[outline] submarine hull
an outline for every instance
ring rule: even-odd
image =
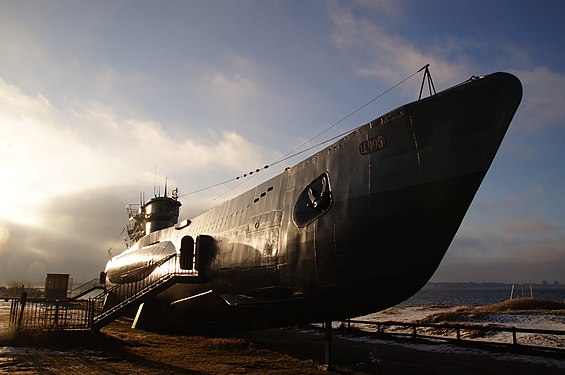
[[[349,318],[388,308],[410,297],[426,283],[440,264],[493,160],[521,100],[522,92],[520,81],[509,73],[495,73],[488,76],[476,78],[427,98],[400,107],[362,126],[330,146],[273,178],[193,219],[186,228],[172,227],[148,234],[135,245],[142,249],[157,241],[169,241],[179,250],[186,236],[206,238],[196,250],[201,282],[174,285],[147,301],[139,314],[138,327],[180,330],[252,329]]]

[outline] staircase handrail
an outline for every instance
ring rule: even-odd
[[[117,284],[108,289],[96,296],[91,299],[97,301],[98,300],[102,299],[107,295],[121,288],[123,288],[127,285],[132,284],[127,282],[127,280],[135,280],[137,277],[148,271],[145,269],[140,269],[140,270],[127,277],[126,282]],[[177,254],[173,253],[161,259],[152,265],[156,268],[162,265],[168,261],[172,258],[177,256]],[[142,283],[142,285],[147,278],[143,278],[143,279],[136,282],[134,284]],[[150,284],[150,282],[146,284]],[[142,287],[140,290],[144,288]]]
[[[113,291],[117,291],[121,288],[125,288],[124,293],[116,293],[117,298],[111,306],[107,306],[99,301],[94,301],[91,325],[92,329],[98,329],[109,323],[117,317],[121,315],[125,309],[130,308],[133,304],[141,302],[146,299],[161,292],[173,284],[179,282],[202,282],[197,273],[192,269],[186,270],[180,269],[178,261],[179,257],[176,253],[164,258],[155,264],[155,267],[159,267],[168,262],[171,264],[152,277],[150,276],[138,281],[127,284],[119,284],[111,288],[100,296],[106,296]],[[136,275],[130,276],[134,280]]]
[[[70,299],[88,289],[102,285],[100,282],[100,278],[95,278],[74,288],[67,293],[67,297]]]
[[[134,293],[110,308],[94,315],[93,317],[91,326],[94,328],[99,328],[105,325],[111,321],[113,316],[119,313],[133,303],[143,298],[146,298],[164,289],[171,280],[175,279],[176,274],[172,273],[163,275],[162,277],[148,284],[143,288]]]

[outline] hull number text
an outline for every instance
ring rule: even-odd
[[[366,155],[383,149],[386,147],[386,138],[382,135],[375,137],[363,142],[359,145],[359,151],[362,155]]]

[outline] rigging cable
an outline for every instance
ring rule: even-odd
[[[301,151],[288,156],[284,157],[284,156],[280,159],[270,164],[263,167],[264,170],[272,166],[280,163],[291,158],[315,148],[329,142],[341,137],[351,132],[351,129],[345,132],[337,135],[329,139],[324,140],[324,141],[307,148]],[[240,186],[244,183],[249,181],[249,179],[243,180],[239,183],[231,188],[222,193],[214,198],[214,200],[224,195]],[[241,176],[239,176],[229,181],[237,180],[241,178]],[[251,178],[255,176],[252,171],[249,177]],[[256,173],[260,171],[260,168],[254,172]],[[188,193],[188,195],[193,193]]]
[[[179,198],[194,194],[203,191],[234,181],[250,176],[263,170],[299,155],[310,150],[348,134],[354,130],[349,130],[305,149],[297,152],[296,151],[344,121],[352,116],[405,82],[420,72],[426,69],[430,65],[426,63],[426,65],[408,76],[353,111],[341,119],[335,122],[328,127],[293,149],[279,159],[270,164],[268,164],[263,167],[236,177],[199,189],[193,191],[179,196]]]
[[[113,257],[111,251],[117,242],[123,234],[125,231],[127,227],[127,225],[125,225],[120,233],[117,237],[114,242],[111,246],[107,251],[110,258],[111,260]]]
[[[295,148],[285,155],[279,160],[271,165],[277,164],[278,162],[289,159],[286,157],[302,147],[321,135],[333,128],[339,124],[352,116],[364,108],[380,98],[420,72],[425,69],[430,65],[428,64],[418,70],[400,81],[396,84],[375,97],[352,112],[315,135]],[[292,157],[299,154],[296,154],[289,157]],[[350,132],[344,133],[346,134]],[[336,138],[332,138],[332,140]],[[306,149],[308,150],[312,148]]]

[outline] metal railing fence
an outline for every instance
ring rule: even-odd
[[[93,314],[93,302],[86,300],[73,301],[65,300],[35,300],[15,299],[11,301],[10,318],[10,323],[19,330],[85,330],[89,329]]]
[[[382,321],[371,321],[350,319],[343,322],[348,330],[353,329],[352,325],[366,325],[376,327],[376,333],[384,336],[388,335],[449,341],[481,343],[528,347],[533,348],[565,351],[565,338],[563,345],[555,346],[533,345],[523,340],[525,334],[533,334],[545,336],[565,336],[565,331],[563,330],[528,328],[522,328],[511,326],[470,324],[460,323],[424,323],[410,322]],[[503,340],[484,339],[493,332],[498,333],[507,333]],[[521,342],[518,338],[522,337]]]
[[[180,257],[174,253],[134,273],[123,284],[118,284],[87,300],[76,300],[68,299],[64,300],[28,299],[26,295],[11,301],[10,316],[10,323],[20,330],[87,330],[92,329],[94,320],[109,311],[112,307],[134,302],[145,293],[149,292],[153,286],[159,285],[165,280],[178,276],[198,276],[198,272],[194,269],[184,270],[180,268]]]

